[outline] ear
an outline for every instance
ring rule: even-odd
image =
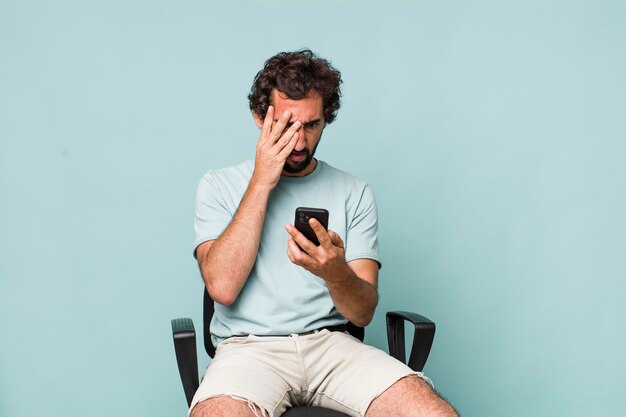
[[[257,113],[253,111],[252,113],[253,115],[254,121],[256,125],[259,129],[261,129],[263,125],[263,120]]]

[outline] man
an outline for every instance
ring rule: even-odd
[[[379,260],[377,238],[377,213],[373,194],[365,182],[314,158],[324,128],[333,121],[340,106],[340,72],[308,50],[289,53],[281,53],[269,59],[255,78],[249,98],[254,121],[261,131],[254,159],[233,167],[206,172],[198,186],[196,217],[196,255],[205,285],[215,304],[215,314],[211,325],[213,341],[218,344],[215,357],[208,367],[190,408],[191,417],[218,417],[279,416],[290,406],[305,404],[333,408],[353,416],[456,416],[454,410],[431,389],[421,376],[380,350],[363,344],[340,330],[347,320],[364,327],[371,321],[378,300],[377,287]],[[330,214],[328,231],[312,218],[309,223],[321,243],[317,246],[304,237],[291,223],[296,207],[324,207]]]

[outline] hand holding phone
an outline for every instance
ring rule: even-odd
[[[328,231],[328,226],[329,214],[328,210],[320,208],[302,207],[297,207],[295,214],[295,220],[294,224],[297,230],[299,230],[306,238],[317,246],[321,245],[315,233],[309,223],[309,219],[314,218],[319,221],[324,228]]]

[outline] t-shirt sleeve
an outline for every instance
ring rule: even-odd
[[[346,261],[349,262],[356,259],[370,259],[375,260],[381,268],[381,262],[379,253],[377,233],[378,223],[377,205],[372,191],[370,187],[366,185],[360,194],[360,197],[350,218],[347,225],[346,248]]]
[[[194,229],[195,233],[194,248],[194,257],[197,246],[206,241],[217,239],[224,231],[230,222],[234,214],[228,207],[220,191],[220,186],[213,171],[208,171],[202,178],[198,186],[196,196]]]

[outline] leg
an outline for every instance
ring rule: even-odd
[[[192,410],[189,417],[255,417],[264,415],[263,411],[259,408],[255,407],[243,400],[239,400],[224,396],[207,399],[198,403]]]
[[[398,381],[372,402],[366,413],[366,417],[459,417],[455,409],[436,393],[425,381],[418,377],[406,377]]]
[[[458,417],[454,409],[432,390],[428,384],[412,369],[379,349],[365,345],[347,334],[324,331],[314,335],[300,337],[301,348],[305,355],[304,365],[308,372],[308,390],[314,394],[310,404],[336,409],[353,416],[380,417]]]
[[[266,338],[250,336],[229,338],[219,344],[215,356],[207,368],[199,387],[194,396],[189,414],[190,417],[261,417],[278,416],[290,405],[291,399],[289,393],[296,391],[297,385],[291,376],[300,376],[300,365],[294,354],[296,348],[290,338]]]

